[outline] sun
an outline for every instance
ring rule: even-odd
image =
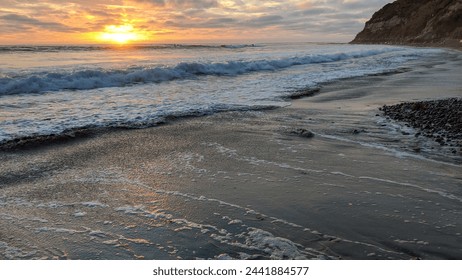
[[[99,34],[98,39],[105,42],[109,42],[119,44],[127,44],[134,41],[138,41],[143,40],[145,36],[140,32],[135,29],[131,24],[125,24],[123,25],[111,25],[105,26],[105,30]]]

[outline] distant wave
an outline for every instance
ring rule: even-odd
[[[85,90],[109,87],[122,87],[136,84],[155,83],[180,79],[184,79],[193,78],[206,75],[225,76],[232,76],[261,71],[273,71],[287,68],[298,65],[333,62],[338,61],[357,58],[367,57],[398,50],[396,49],[383,48],[383,49],[363,51],[357,51],[345,53],[307,55],[306,56],[285,58],[270,60],[261,60],[243,61],[239,60],[216,63],[194,62],[183,62],[171,67],[131,68],[122,70],[108,69],[78,70],[71,72],[41,72],[15,76],[4,76],[0,78],[0,95],[8,95],[30,93],[38,93],[65,90]]]
[[[142,50],[144,49],[148,50],[163,49],[195,49],[202,48],[221,49],[225,48],[230,49],[238,49],[255,47],[259,47],[261,45],[252,44],[228,45],[224,44],[220,45],[178,44],[163,44],[161,45],[131,45],[125,46],[103,45],[54,45],[48,46],[44,45],[42,46],[22,45],[4,46],[0,46],[0,53],[23,52],[74,52],[97,51],[118,50],[131,49],[129,50],[138,49]]]

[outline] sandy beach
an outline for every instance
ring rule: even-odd
[[[273,110],[219,113],[209,116],[172,120],[163,125],[144,129],[121,129],[48,144],[32,145],[0,152],[0,259],[341,259],[462,259],[462,225],[459,220],[462,210],[462,155],[456,147],[444,146],[424,136],[416,137],[413,129],[383,116],[379,107],[403,102],[462,97],[462,53],[451,52],[445,61],[427,61],[418,67],[388,74],[343,80],[323,85],[319,92],[290,102],[290,106]]]

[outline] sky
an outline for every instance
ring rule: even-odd
[[[0,0],[0,44],[58,44],[125,43],[130,42],[149,43],[251,43],[284,41],[323,42],[347,42],[352,40],[356,34],[362,30],[366,21],[371,17],[373,13],[392,0],[235,0],[78,0],[72,1],[50,0]]]

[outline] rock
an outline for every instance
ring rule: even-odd
[[[374,14],[371,19],[367,22],[364,29],[355,38],[351,43],[394,44],[403,44],[410,45],[414,44],[435,46],[462,47],[462,1],[458,0],[398,0],[394,2],[386,5]]]
[[[380,108],[384,115],[394,120],[405,122],[414,128],[420,130],[413,136],[418,137],[423,136],[432,138],[441,145],[461,147],[462,143],[462,125],[460,125],[462,117],[462,99],[453,98],[442,100],[427,101],[419,102],[407,102],[390,106],[384,106]]]
[[[367,131],[363,129],[354,129],[352,132],[352,134],[358,135],[359,134],[364,133]]]
[[[298,129],[292,131],[291,134],[295,134],[301,137],[308,138],[313,138],[315,136],[314,133],[308,130],[302,128],[298,128]]]

